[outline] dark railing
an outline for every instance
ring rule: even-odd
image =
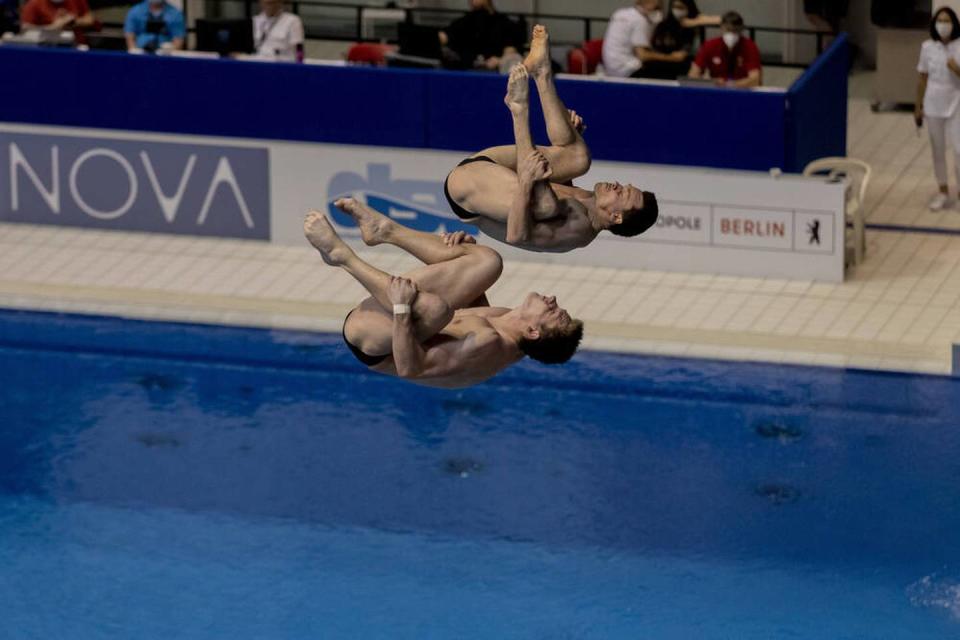
[[[364,37],[363,31],[364,13],[373,10],[393,9],[404,14],[404,20],[408,22],[427,23],[436,26],[448,24],[454,16],[464,15],[464,11],[459,9],[429,8],[396,8],[333,2],[322,0],[290,0],[292,12],[304,18],[303,9],[328,9],[348,13],[352,16],[346,21],[348,28],[339,30],[319,27],[310,19],[304,19],[306,36],[310,39],[357,42],[379,42],[396,43],[395,37],[379,38]],[[540,21],[578,23],[582,36],[579,40],[553,40],[554,44],[560,46],[579,46],[582,42],[603,36],[603,31],[595,28],[596,23],[609,23],[609,16],[600,17],[537,13],[505,12],[509,17],[525,19],[529,27]],[[817,56],[823,52],[826,38],[833,38],[836,34],[817,30],[758,26],[746,26],[750,39],[756,40],[758,34],[791,34],[815,38],[815,51]],[[214,6],[214,14],[220,13],[219,8],[226,5],[242,5],[243,16],[252,17],[259,10],[256,0],[207,0],[209,6]],[[803,63],[764,58],[764,65],[805,68],[813,61]],[[717,31],[720,27],[699,28],[701,42],[709,31]],[[121,28],[123,24],[105,23],[106,27]],[[443,16],[444,20],[429,20],[430,16]],[[329,25],[331,16],[325,16],[324,22]],[[345,24],[342,17],[338,22]]]
[[[395,42],[395,38],[363,38],[363,24],[364,12],[372,10],[382,10],[389,7],[330,2],[323,0],[292,0],[290,4],[293,12],[301,16],[301,7],[348,11],[352,13],[352,28],[346,33],[313,28],[304,20],[308,38],[318,39],[364,42]],[[541,21],[579,23],[582,36],[579,40],[554,40],[554,44],[561,46],[578,46],[584,41],[602,37],[603,31],[595,28],[595,23],[609,23],[609,16],[579,16],[543,13],[503,12],[508,16],[525,19],[529,27]],[[755,41],[758,34],[790,34],[815,38],[815,51],[817,56],[823,52],[826,38],[837,35],[828,32],[806,29],[757,26],[746,26],[749,37]],[[463,9],[425,8],[394,8],[403,12],[407,22],[421,22],[430,15],[448,18],[443,22],[430,21],[438,26],[447,24],[455,16],[464,15]],[[245,16],[252,17],[258,10],[256,0],[207,0],[210,4],[218,5],[242,3]],[[767,65],[806,68],[810,63],[793,63],[774,60],[764,60]],[[706,31],[701,29],[701,41]],[[705,29],[718,29],[718,27],[708,27]]]

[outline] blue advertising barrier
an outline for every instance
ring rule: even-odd
[[[506,78],[490,74],[323,66],[128,55],[122,53],[51,50],[0,46],[0,70],[6,87],[19,87],[0,103],[0,121],[97,128],[281,140],[474,151],[513,140],[510,118],[502,103]],[[780,169],[799,172],[808,157],[833,154],[845,137],[845,121],[841,126],[834,116],[845,109],[845,37],[841,37],[789,92],[755,92],[649,84],[560,79],[557,88],[567,104],[583,115],[589,128],[587,137],[595,159],[753,170]],[[537,105],[531,115],[536,139],[547,142]],[[843,91],[833,90],[844,67]]]
[[[558,91],[567,106],[582,115],[588,128],[585,135],[594,159],[627,162],[700,166],[764,171],[770,168],[784,166],[784,93],[755,93],[709,88],[693,88],[668,85],[559,79]],[[513,138],[511,117],[502,103],[506,80],[501,76],[443,73],[428,75],[426,107],[427,113],[427,146],[431,148],[477,150],[497,144],[510,144]],[[538,100],[531,96],[531,120],[535,140],[547,142]]]
[[[800,172],[811,160],[831,156],[846,156],[849,55],[849,46],[846,34],[841,34],[833,43],[790,88],[787,95],[787,122],[786,157],[789,161],[788,171]]]
[[[389,72],[360,68],[320,67],[280,63],[273,64],[211,59],[194,59],[65,50],[31,49],[0,46],[0,72],[9,91],[0,103],[0,121],[171,133],[406,147],[422,147],[425,143],[424,75],[415,73]]]

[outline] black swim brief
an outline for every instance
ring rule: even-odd
[[[444,194],[453,212],[460,218],[464,220],[469,220],[478,216],[468,211],[458,204],[451,196],[448,188],[449,174],[444,183]],[[468,158],[460,162],[456,167],[460,167],[475,162],[488,162],[496,164],[494,160],[486,156],[481,155]]]

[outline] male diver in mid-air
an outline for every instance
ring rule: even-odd
[[[583,335],[583,324],[557,305],[556,299],[531,292],[516,309],[489,306],[484,292],[501,276],[502,260],[496,251],[476,244],[460,232],[443,237],[408,229],[352,198],[339,199],[335,205],[356,220],[366,245],[392,244],[405,250],[426,264],[403,276],[393,277],[362,260],[337,234],[326,217],[319,212],[309,212],[304,223],[305,235],[327,264],[343,268],[371,293],[344,320],[343,337],[353,354],[370,369],[428,386],[458,388],[474,385],[490,378],[527,355],[544,363],[564,363],[572,357]],[[530,173],[533,158],[527,157],[522,167]]]
[[[512,115],[516,145],[489,148],[461,162],[446,178],[445,192],[453,212],[466,223],[475,225],[486,234],[503,242],[529,250],[545,252],[564,252],[588,245],[604,229],[623,236],[634,236],[648,229],[657,221],[658,207],[654,194],[629,185],[599,183],[590,191],[572,186],[572,180],[585,174],[590,168],[591,156],[582,136],[582,120],[572,111],[568,111],[558,95],[553,81],[547,30],[539,24],[534,28],[530,51],[525,61],[511,70],[505,102]],[[529,125],[529,76],[533,77],[541,100],[550,146],[537,148],[533,145]]]

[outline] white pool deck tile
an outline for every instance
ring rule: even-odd
[[[869,99],[855,99],[850,101],[848,133],[848,155],[868,162],[873,170],[873,176],[866,196],[868,211],[866,218],[869,223],[932,228],[960,229],[960,207],[956,203],[959,186],[955,184],[952,158],[947,158],[954,206],[939,212],[932,212],[927,209],[928,202],[937,191],[927,129],[917,130],[910,113],[900,112],[873,113]]]
[[[960,237],[883,231],[869,233],[869,260],[842,284],[558,266],[529,262],[508,262],[500,282],[490,292],[495,304],[514,305],[531,289],[553,293],[588,325],[587,348],[678,356],[820,365],[900,369],[942,374],[949,373],[951,345],[960,340]],[[344,314],[364,295],[360,287],[341,271],[326,266],[310,247],[281,247],[251,242],[103,232],[22,225],[0,225],[0,305],[7,307],[95,313],[134,317],[325,331],[338,331]],[[413,259],[387,247],[361,251],[361,255],[384,270],[400,273],[417,265]]]
[[[495,304],[511,306],[531,289],[553,294],[587,325],[586,348],[665,355],[840,367],[892,369],[941,374],[950,374],[952,345],[960,341],[960,234],[870,230],[866,262],[851,271],[843,284],[558,265],[510,260],[490,296]],[[0,224],[0,306],[5,307],[276,328],[339,331],[345,313],[364,295],[362,289],[345,273],[326,266],[308,245],[287,247],[244,241]],[[866,99],[850,101],[849,155],[871,162],[875,173],[867,198],[867,221],[873,224],[960,230],[960,209],[931,214],[925,204],[935,188],[926,134],[917,137],[909,113],[873,113]],[[383,270],[399,274],[417,265],[414,259],[395,250],[379,247],[360,254]]]

